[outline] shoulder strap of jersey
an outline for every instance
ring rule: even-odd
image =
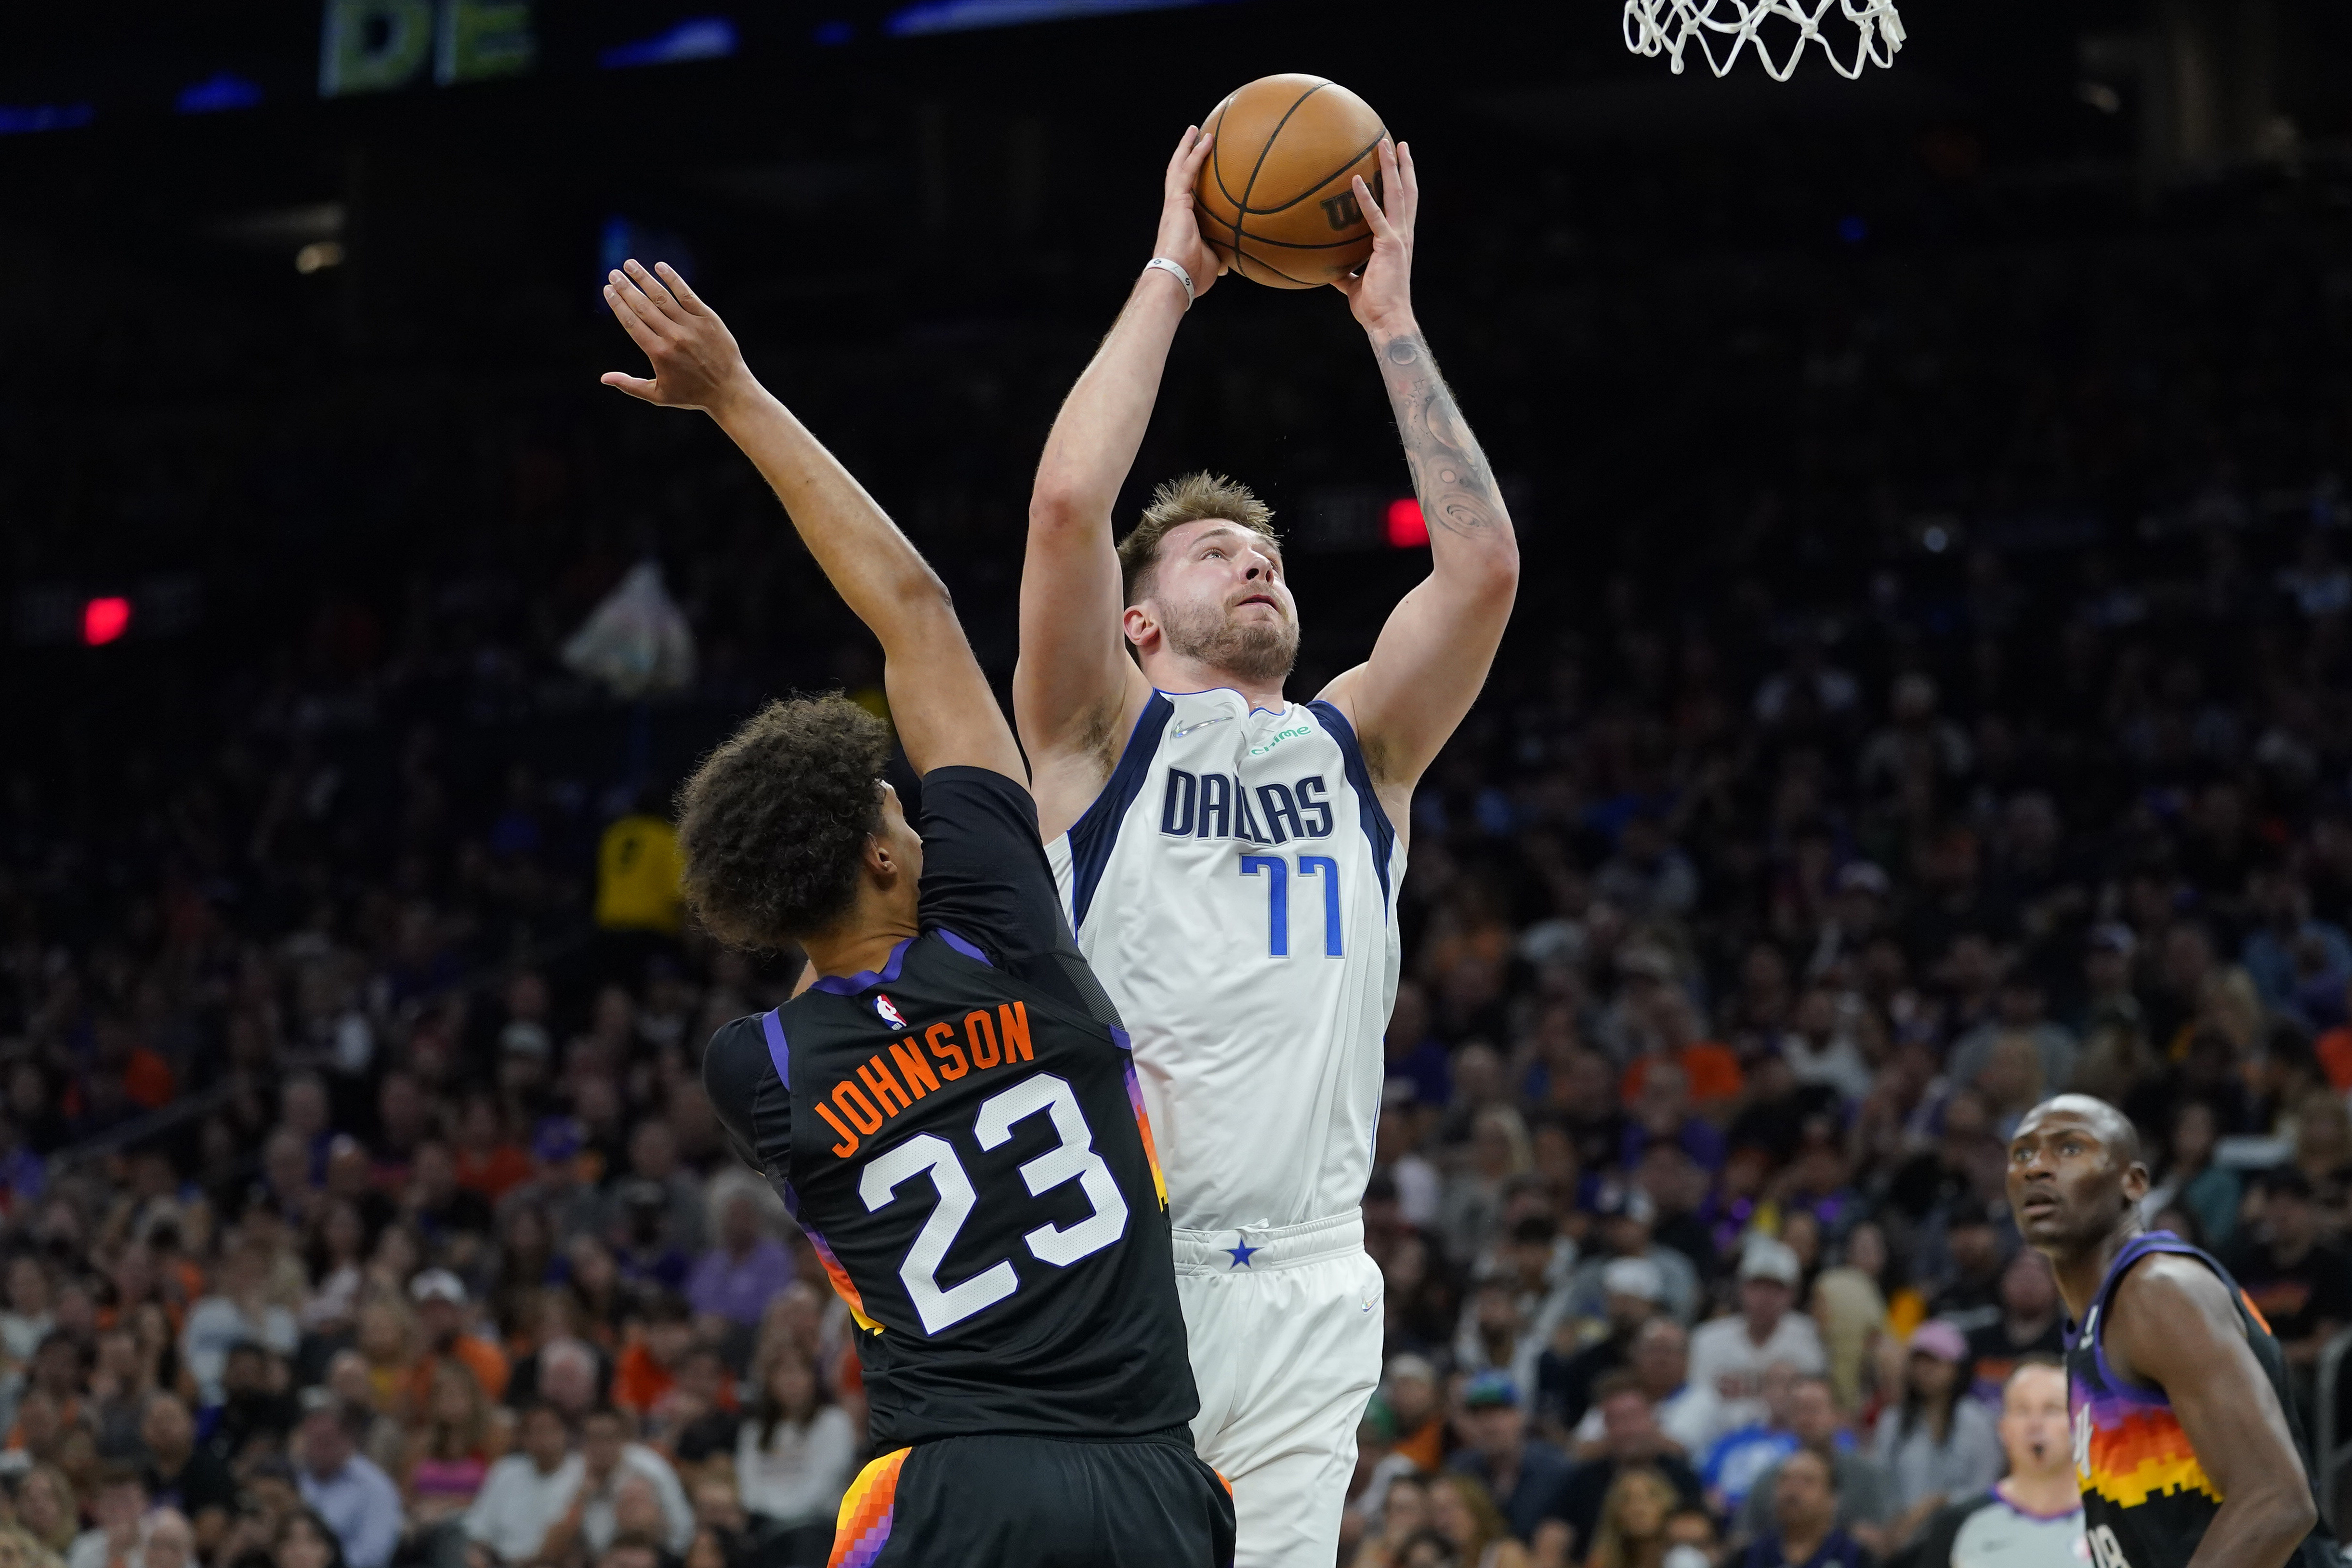
[[[1162,737],[1174,714],[1174,705],[1167,696],[1155,690],[1148,700],[1104,788],[1067,833],[1072,857],[1071,919],[1074,927],[1082,926],[1126,814],[1141,789]]]
[[[2241,1310],[2242,1321],[2245,1314],[2242,1293],[2227,1268],[2210,1255],[2168,1230],[2143,1232],[2127,1242],[2112,1263],[2095,1300],[2087,1322],[2095,1359],[2101,1380],[2116,1395],[2139,1403],[2169,1405],[2168,1397],[2158,1389],[2125,1383],[2117,1376],[2105,1356],[2104,1339],[2114,1294],[2128,1273],[2147,1257],[2161,1254],[2191,1257],[2216,1274]]]
[[[1362,828],[1370,841],[1384,900],[1390,895],[1390,868],[1396,835],[1372,784],[1358,736],[1347,717],[1332,702],[1318,699],[1307,705],[1342,752],[1347,779],[1359,799]]]

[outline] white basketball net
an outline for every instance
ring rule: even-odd
[[[1749,44],[1775,81],[1788,81],[1807,45],[1819,42],[1835,69],[1849,80],[1857,78],[1867,64],[1886,68],[1904,43],[1905,31],[1893,0],[1625,0],[1624,26],[1628,49],[1647,58],[1669,56],[1675,74],[1685,71],[1684,51],[1694,39],[1717,78],[1726,75]],[[1821,26],[1834,7],[1859,30],[1859,37],[1850,66]],[[1776,20],[1792,24],[1799,31],[1785,58],[1776,62],[1763,33],[1764,23]]]

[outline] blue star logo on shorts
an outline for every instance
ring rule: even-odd
[[[1231,1268],[1251,1267],[1250,1259],[1255,1253],[1264,1249],[1249,1247],[1244,1235],[1237,1233],[1237,1246],[1227,1250],[1233,1260]]]

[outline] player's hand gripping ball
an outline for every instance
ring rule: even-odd
[[[1378,147],[1386,132],[1379,115],[1357,95],[1324,78],[1295,73],[1261,78],[1226,97],[1202,124],[1215,140],[1194,185],[1199,230],[1223,263],[1258,283],[1287,289],[1321,288],[1363,266],[1372,250],[1373,236],[1351,186],[1354,177],[1362,176],[1377,202],[1382,200]]]

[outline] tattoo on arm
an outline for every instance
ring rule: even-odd
[[[1506,515],[1494,477],[1427,348],[1417,334],[1391,339],[1381,353],[1381,369],[1425,521],[1433,527],[1465,535],[1475,535],[1502,524]]]

